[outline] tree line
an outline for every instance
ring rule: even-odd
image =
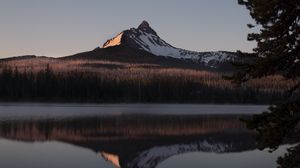
[[[49,65],[45,69],[37,72],[33,72],[29,70],[24,70],[20,72],[17,67],[13,68],[8,66],[4,67],[0,73],[0,101],[30,101],[69,102],[141,102],[174,103],[242,103],[266,104],[279,101],[284,98],[283,92],[275,91],[263,91],[255,87],[233,88],[235,87],[223,87],[216,85],[212,85],[205,82],[202,83],[192,78],[183,76],[173,75],[165,76],[158,74],[150,77],[144,76],[140,78],[116,78],[91,72],[74,71],[66,72],[54,72]]]

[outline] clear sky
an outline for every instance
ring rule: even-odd
[[[52,56],[63,56],[90,50],[102,45],[105,41],[125,29],[138,26],[143,20],[147,20],[150,24],[164,40],[177,47],[198,51],[207,51],[224,50],[233,51],[240,50],[250,52],[256,43],[247,41],[247,35],[250,31],[245,24],[253,22],[249,15],[248,11],[244,7],[237,4],[237,0],[0,0],[0,57],[16,56],[30,54]]]

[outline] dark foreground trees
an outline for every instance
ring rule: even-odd
[[[254,57],[255,63],[240,65],[241,71],[233,76],[233,80],[239,84],[252,79],[275,74],[281,74],[287,79],[293,80],[297,85],[289,91],[289,97],[286,101],[269,108],[269,111],[259,115],[255,115],[252,120],[247,121],[248,127],[257,131],[258,133],[257,139],[261,149],[268,148],[272,151],[276,149],[281,144],[285,142],[298,143],[300,142],[300,61],[300,0],[238,0],[239,4],[244,5],[250,12],[251,17],[257,22],[253,25],[247,25],[251,28],[261,29],[256,33],[248,34],[248,40],[257,41],[257,46],[252,55],[241,54],[242,57]],[[298,145],[289,149],[286,155],[278,159],[279,167],[286,168],[293,168],[300,167],[300,146]]]

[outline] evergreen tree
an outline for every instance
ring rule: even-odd
[[[249,24],[248,27],[253,28],[260,29],[259,32],[248,34],[248,40],[257,42],[257,47],[253,49],[254,54],[245,54],[240,52],[240,56],[249,61],[239,65],[240,71],[231,77],[235,83],[241,84],[249,80],[275,74],[279,74],[286,78],[295,81],[295,86],[289,93],[289,99],[280,104],[270,107],[268,111],[260,115],[256,115],[251,119],[246,121],[249,128],[254,129],[258,132],[257,139],[261,149],[268,148],[272,151],[278,148],[280,144],[287,142],[295,143],[300,141],[300,81],[300,21],[300,0],[238,0],[238,3],[245,6],[250,12],[251,17],[255,20],[255,24]],[[285,167],[292,168],[300,166],[299,154],[300,145],[289,149],[285,156],[278,159],[279,167]]]

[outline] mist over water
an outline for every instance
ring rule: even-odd
[[[268,106],[266,105],[213,105],[185,104],[99,104],[57,104],[53,103],[49,104],[33,103],[0,103],[0,119],[9,118],[28,118],[36,117],[40,118],[55,117],[65,117],[88,116],[110,115],[131,114],[168,114],[177,115],[206,114],[257,114],[267,110]]]

